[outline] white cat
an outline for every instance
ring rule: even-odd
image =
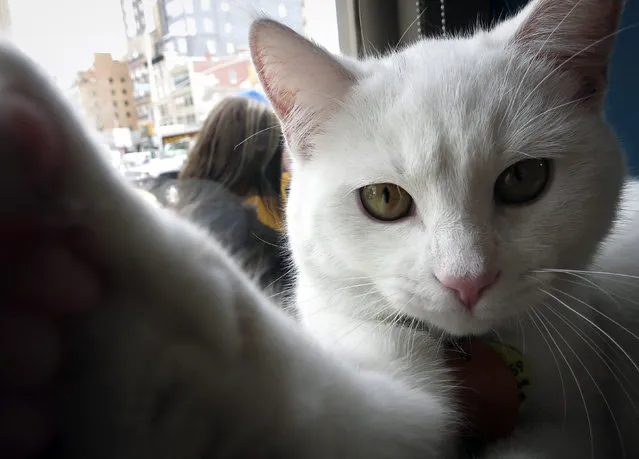
[[[463,455],[454,438],[460,420],[453,402],[438,337],[445,335],[489,335],[521,349],[530,368],[531,384],[515,435],[485,451],[485,458],[637,457],[637,415],[631,408],[638,371],[630,362],[634,338],[591,307],[628,324],[632,305],[619,298],[635,291],[612,276],[597,277],[581,271],[592,269],[639,274],[635,222],[639,187],[628,185],[626,219],[608,241],[601,245],[612,225],[623,184],[623,157],[601,114],[609,54],[621,7],[620,0],[538,0],[497,28],[462,39],[426,40],[386,58],[360,63],[332,56],[274,21],[258,20],[251,28],[251,50],[263,84],[280,117],[294,158],[292,187],[287,212],[291,245],[299,274],[297,301],[302,327],[272,306],[217,244],[202,231],[145,202],[100,159],[94,143],[49,83],[21,56],[6,45],[0,49],[2,129],[16,116],[38,123],[32,112],[45,113],[65,144],[65,157],[53,158],[60,168],[59,186],[44,193],[24,185],[24,160],[36,167],[39,158],[17,158],[18,152],[2,150],[3,218],[11,218],[15,203],[44,206],[76,220],[93,232],[99,244],[98,259],[111,276],[109,303],[78,325],[72,364],[66,377],[64,457],[136,459],[249,457],[318,458],[442,458]],[[401,315],[427,323],[431,332],[404,325]]]

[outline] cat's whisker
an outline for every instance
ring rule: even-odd
[[[610,414],[616,429],[621,448],[622,456],[624,458],[626,457],[625,446],[618,422],[607,398],[586,364],[583,361],[568,341],[556,327],[551,320],[546,317],[542,311],[537,311],[542,318],[556,333],[556,334],[564,343],[568,349],[574,356],[577,361],[582,367],[588,376],[606,406],[608,411]],[[594,447],[592,453],[594,458]]]
[[[257,233],[251,231],[250,235],[254,237],[263,243],[272,247],[282,250],[286,250],[288,249],[286,246],[277,244],[267,241],[260,237]]]
[[[587,322],[594,328],[602,334],[622,352],[629,362],[631,362],[637,372],[639,372],[639,367],[626,350],[608,333],[590,319],[551,293],[543,289],[538,289],[542,292],[552,298],[561,305],[580,317]],[[569,295],[572,298],[589,307],[594,311],[599,312],[599,311],[576,297]],[[615,321],[604,314],[600,313],[605,317],[613,321],[632,335],[636,337],[636,335],[628,330],[628,329],[622,326]],[[567,295],[569,294],[564,293],[563,294]]]
[[[514,134],[510,135],[514,138],[518,138],[521,137],[524,131],[529,127],[537,120],[542,117],[552,112],[560,109],[565,108],[571,105],[575,105],[590,98],[590,96],[585,96],[580,98],[569,101],[552,107],[526,120],[525,124],[524,124],[516,130]]]
[[[354,326],[344,331],[343,333],[336,336],[332,343],[336,344],[342,342],[345,338],[361,328],[366,325],[374,324],[376,329],[381,326],[386,325],[388,319],[384,318],[377,321],[368,321],[364,320],[354,321]],[[380,313],[384,313],[388,312],[391,313],[395,312],[386,307]],[[348,347],[352,349],[352,345]],[[375,306],[375,303],[372,305]]]
[[[354,285],[349,285],[338,288],[331,292],[328,297],[328,300],[324,306],[310,313],[305,314],[307,317],[311,317],[316,314],[320,313],[335,307],[335,306],[332,300],[337,296],[353,289],[368,287],[375,287],[374,283],[370,282]],[[360,305],[361,311],[356,310],[357,313],[366,312],[373,316],[377,313],[372,311],[372,307],[387,300],[381,296],[375,302],[366,304]],[[296,301],[298,307],[303,306],[306,302],[315,300],[324,297],[321,293],[313,297],[305,297],[297,298]],[[361,294],[361,298],[366,296],[379,294],[376,290],[372,289]]]
[[[612,358],[608,357],[605,351],[598,345],[594,339],[590,338],[586,332],[579,330],[579,327],[558,311],[557,311],[545,304],[544,305],[552,314],[558,318],[576,334],[580,339],[586,343],[608,370],[613,377],[632,406],[635,412],[639,417],[639,412],[630,393],[628,391],[625,384],[619,379],[619,375],[630,388],[634,390],[635,395],[639,394],[639,390],[635,388],[623,371],[618,367]]]
[[[526,81],[528,74],[533,67],[537,59],[545,48],[545,47],[556,32],[569,17],[573,12],[581,3],[582,0],[578,0],[559,22],[555,26],[551,32],[547,34],[544,40],[538,48],[534,55],[530,59],[518,86],[506,109],[506,113],[509,113],[518,97],[521,89]],[[538,87],[534,87],[530,94],[524,98],[524,100],[520,105],[520,107],[511,118],[517,118],[521,109],[527,101],[529,97]]]
[[[604,343],[608,350],[618,357],[623,358],[623,354],[621,354],[618,348],[611,344],[608,340],[604,340]],[[590,288],[596,288],[591,285],[586,283],[582,283],[566,279],[562,279],[562,282],[573,284],[583,287]],[[554,288],[555,291],[562,294],[566,294],[567,293],[558,288]],[[611,295],[618,297],[620,296],[614,293]],[[548,287],[553,288],[545,283],[542,283]],[[598,334],[600,332],[595,329],[591,326]],[[622,373],[622,374],[626,380],[628,378]],[[617,302],[613,300],[615,303]]]
[[[541,325],[546,331],[547,335],[551,339],[560,355],[566,364],[567,367],[573,378],[582,401],[588,426],[590,446],[591,455],[594,459],[594,439],[591,419],[585,396],[578,379],[577,376],[568,359],[563,352],[547,326],[544,320],[537,310],[531,307],[530,311],[537,319]]]
[[[596,284],[596,287],[591,284],[593,283],[584,283],[572,280],[566,279],[561,279],[561,283],[562,282],[575,285],[582,287],[589,288],[595,288],[598,290],[602,290],[607,296],[611,297],[616,304],[619,304],[618,299],[628,304],[639,306],[639,301],[637,301],[617,293],[607,291],[600,286]],[[627,283],[621,282],[622,285],[626,285],[636,287],[636,283]],[[618,280],[614,282],[619,282]]]
[[[604,289],[603,288],[593,281],[587,278],[581,274],[573,272],[569,273],[565,273],[567,274],[582,280],[588,284],[592,286],[610,299],[613,303],[618,305],[618,303],[615,298],[611,295]]]
[[[407,27],[400,37],[397,43],[394,47],[394,52],[398,52],[403,40],[413,26],[419,21],[420,21],[427,10],[423,9]]]
[[[515,150],[509,149],[508,150],[504,150],[504,153],[512,153],[521,155],[527,158],[534,159],[538,159],[538,158],[528,153],[519,150]]]
[[[236,145],[235,144],[234,150],[238,148],[248,141],[257,136],[263,133],[273,129],[281,129],[280,124],[277,124],[266,128],[264,128],[252,134]]]
[[[512,109],[511,105],[514,98],[513,96],[519,91],[519,85],[516,91],[505,91],[501,93],[499,105],[502,106],[504,98],[508,95],[510,95],[509,102],[507,106],[503,111],[500,121],[499,125],[497,127],[497,131],[501,131],[501,129],[505,120],[509,114],[511,109]],[[511,72],[513,65],[517,60],[514,54],[509,57],[506,69],[503,74],[503,78],[504,86],[508,86],[508,82],[510,78],[512,78]],[[523,81],[522,79],[521,85]]]
[[[610,276],[614,277],[615,276],[632,279],[639,280],[639,276],[622,273],[617,273],[604,271],[584,270],[555,269],[543,269],[537,269],[530,272],[545,273],[577,273],[587,275],[595,275]]]
[[[563,69],[563,67],[574,59],[578,57],[592,48],[621,33],[639,26],[639,23],[635,23],[621,28],[611,33],[607,34],[599,39],[594,41],[569,57],[560,64],[556,66],[546,75],[533,88],[520,104],[520,109],[514,114],[514,118],[518,117],[519,113],[526,103],[547,80]],[[582,0],[579,0],[575,5],[579,4]]]
[[[531,323],[539,333],[539,334],[547,346],[555,363],[559,377],[562,392],[563,410],[563,426],[564,428],[566,423],[567,417],[567,401],[565,383],[559,362],[556,355],[554,350],[550,344],[549,340],[546,337],[532,315],[531,310],[526,310],[527,315]]]
[[[622,330],[638,341],[639,341],[639,336],[623,325],[605,313],[582,300],[568,293],[554,287],[549,288],[561,294],[578,302],[613,324],[617,326]],[[566,303],[562,302],[563,306],[569,307]],[[556,300],[561,302],[562,301],[553,296]],[[541,290],[546,293],[552,295],[545,291]],[[579,311],[572,310],[577,313]]]
[[[363,336],[359,344],[354,346],[357,348],[373,333],[374,333],[384,326],[391,327],[396,326],[402,315],[401,311],[396,310],[389,305],[387,305],[378,313],[381,315],[389,312],[391,313],[390,317],[384,317],[380,320],[369,322],[365,320],[356,321],[356,326],[350,329],[338,338],[335,342],[339,342],[349,335],[353,333],[360,328],[364,326],[373,324],[374,326],[367,335]],[[390,339],[389,335],[386,339]],[[384,298],[379,301],[382,302]],[[375,304],[371,305],[375,307]]]

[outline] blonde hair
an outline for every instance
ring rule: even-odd
[[[229,97],[219,102],[208,116],[194,146],[187,158],[178,179],[206,179],[215,181],[236,195],[243,198],[253,196],[277,198],[277,204],[268,210],[280,217],[281,194],[280,187],[282,156],[282,134],[279,122],[272,110],[265,104],[243,97]]]

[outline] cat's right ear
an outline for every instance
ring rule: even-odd
[[[609,59],[614,45],[623,4],[622,0],[533,0],[512,20],[506,22],[504,27],[497,27],[497,31],[511,34],[512,41],[517,48],[527,52],[536,59],[544,59],[554,67],[553,73],[568,72],[579,82],[580,88],[576,96],[594,100],[599,108],[603,103],[603,97],[607,82]]]
[[[261,83],[279,118],[283,125],[284,133],[293,155],[300,159],[308,158],[311,154],[309,140],[321,125],[339,106],[344,97],[355,82],[355,76],[342,65],[327,51],[298,34],[290,28],[270,19],[259,19],[252,24],[249,37],[251,56]]]

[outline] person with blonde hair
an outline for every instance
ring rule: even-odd
[[[282,193],[281,180],[284,143],[279,122],[269,105],[246,97],[235,96],[224,99],[216,105],[207,118],[177,180],[177,201],[174,207],[180,213],[208,228],[219,238],[251,268],[265,270],[263,277],[269,284],[275,282],[274,275],[284,277],[284,255],[281,234],[283,227]]]

